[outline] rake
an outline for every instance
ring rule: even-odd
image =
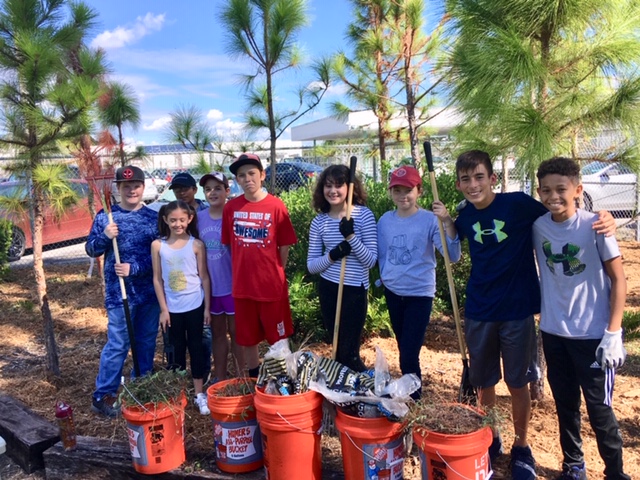
[[[458,401],[462,403],[473,404],[475,405],[477,401],[477,390],[471,383],[469,375],[469,364],[467,354],[467,349],[461,326],[461,321],[451,266],[446,238],[446,234],[441,220],[438,217],[438,222],[440,234],[444,255],[443,255],[448,282],[459,346],[462,360],[463,368]],[[431,145],[427,140],[423,145],[426,158],[434,201],[439,201],[437,186],[433,164]]]

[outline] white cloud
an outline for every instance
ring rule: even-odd
[[[161,130],[168,125],[171,121],[171,117],[167,115],[154,120],[151,124],[143,125],[143,130],[148,131],[156,131]]]
[[[246,123],[232,121],[233,120],[229,119],[224,120],[215,122],[214,127],[217,134],[223,138],[227,138],[231,136],[236,136],[240,134],[246,127]]]
[[[143,17],[137,17],[135,23],[129,26],[119,26],[113,30],[107,30],[99,34],[91,43],[91,47],[95,48],[112,49],[117,49],[133,43],[155,31],[161,30],[165,22],[165,14],[161,14],[155,15],[149,12]]]
[[[212,110],[209,110],[206,116],[207,119],[211,121],[215,121],[222,120],[224,117],[223,113],[219,110],[215,109],[210,109]]]

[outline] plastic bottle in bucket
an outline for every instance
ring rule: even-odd
[[[76,448],[76,433],[73,418],[73,411],[70,405],[62,401],[61,401],[56,404],[55,416],[59,427],[60,435],[63,446],[67,452]]]

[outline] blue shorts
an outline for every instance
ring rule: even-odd
[[[535,326],[533,315],[522,320],[506,321],[478,321],[465,319],[465,336],[469,352],[469,366],[470,380],[473,386],[481,388],[487,388],[496,385],[502,377],[502,371],[500,367],[500,361],[502,357],[505,383],[512,388],[521,388],[540,378],[537,349]]]
[[[223,296],[210,296],[210,313],[213,315],[220,315],[224,314],[229,315],[235,315],[235,307],[233,298],[231,294]]]

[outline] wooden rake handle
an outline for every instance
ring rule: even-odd
[[[467,360],[466,346],[461,326],[461,321],[452,270],[450,260],[445,230],[441,220],[438,218],[439,231],[444,254],[443,256],[445,265],[453,311],[454,318],[461,356],[464,362]],[[426,141],[423,144],[430,180],[432,192],[435,201],[439,201],[437,185],[433,164],[433,157],[430,142]]]
[[[342,301],[344,286],[344,280],[346,269],[346,264],[347,258],[343,257],[341,261],[341,266],[338,290],[337,296],[332,347],[332,359],[335,360],[337,355],[341,312]],[[349,181],[347,201],[346,219],[349,220],[351,216],[353,192],[355,180],[357,157],[353,156],[350,158],[349,177]]]

